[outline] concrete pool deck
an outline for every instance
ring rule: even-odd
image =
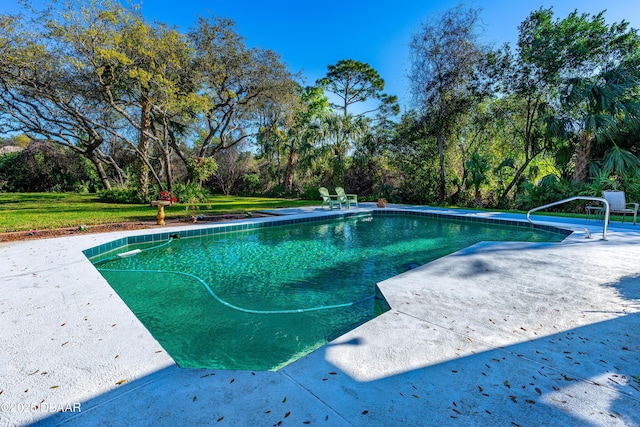
[[[399,425],[640,426],[640,225],[611,223],[607,241],[600,240],[603,222],[546,218],[550,222],[590,228],[594,238],[586,239],[580,230],[559,243],[482,242],[378,284],[393,309],[276,372],[229,371],[179,368],[85,257],[81,251],[124,236],[156,232],[151,230],[88,235],[0,244],[0,425],[156,426],[195,425],[267,426],[278,425],[379,426]],[[452,211],[462,215],[524,220],[524,215]],[[291,215],[319,215],[318,208],[279,211]],[[448,209],[414,208],[442,213]],[[183,227],[166,227],[163,232]],[[362,212],[373,207],[363,204]]]

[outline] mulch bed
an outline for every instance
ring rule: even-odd
[[[137,222],[126,222],[96,225],[87,226],[86,229],[72,228],[62,228],[0,233],[0,242],[5,242],[49,238],[60,237],[80,234],[110,232],[131,230],[154,229],[161,229],[165,227],[190,225],[229,221],[241,219],[247,219],[247,214],[220,214],[218,215],[201,215],[195,218],[167,219],[164,226],[157,225],[156,220],[143,221]],[[268,214],[254,212],[250,218],[257,218],[261,217],[272,216]]]

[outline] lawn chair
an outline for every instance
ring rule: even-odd
[[[342,204],[339,199],[339,196],[335,195],[330,195],[328,190],[324,187],[320,187],[318,190],[323,201],[322,208],[328,205],[331,210],[334,206],[338,206],[339,210],[342,208]]]
[[[346,205],[347,209],[350,209],[350,205],[351,203],[355,203],[357,209],[358,205],[357,194],[346,194],[343,188],[341,187],[336,187],[335,189],[338,199],[339,203],[343,203]]]
[[[622,191],[603,191],[603,197],[608,201],[610,208],[610,213],[622,214],[622,222],[624,222],[625,214],[633,214],[633,222],[634,226],[636,225],[637,215],[639,207],[639,203],[626,203],[625,193]]]

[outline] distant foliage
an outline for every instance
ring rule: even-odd
[[[11,152],[11,153],[0,155],[0,191],[13,191],[13,171],[16,167],[17,162],[17,158],[21,155],[19,152]]]
[[[90,165],[79,155],[68,149],[43,141],[34,141],[20,152],[0,156],[0,190],[12,192],[81,192],[94,191],[98,184]]]

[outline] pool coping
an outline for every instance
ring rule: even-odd
[[[14,424],[73,425],[207,424],[216,421],[244,425],[288,424],[373,425],[424,422],[444,425],[497,423],[548,424],[640,425],[640,395],[631,376],[640,374],[631,367],[640,366],[638,337],[625,331],[639,331],[637,286],[640,268],[634,261],[640,254],[640,233],[631,225],[611,224],[608,241],[585,239],[577,231],[561,243],[545,244],[481,243],[380,283],[392,310],[277,372],[182,370],[175,365],[80,251],[118,239],[141,234],[137,231],[1,244],[3,291],[0,301],[1,336],[7,350],[1,354],[0,423]],[[480,308],[502,309],[509,304],[550,309],[537,313],[550,325],[536,328],[528,327],[536,318],[515,310],[495,325],[480,317]],[[547,217],[548,224],[587,227],[597,236],[602,223]],[[523,221],[524,215],[452,211],[463,216]],[[317,208],[277,211],[307,218],[329,214]],[[446,320],[444,310],[432,310],[435,299],[458,317]],[[442,215],[452,210],[423,207],[403,207]],[[503,284],[516,283],[518,291],[505,292]],[[465,295],[449,289],[464,282]],[[167,233],[185,230],[185,226],[167,228]],[[356,213],[376,209],[365,204]],[[540,382],[530,386],[532,372]],[[540,370],[555,373],[543,379]],[[611,346],[594,345],[596,338]],[[81,412],[73,411],[75,403],[82,406]],[[60,414],[50,409],[70,409]],[[542,276],[545,287],[538,290]]]

